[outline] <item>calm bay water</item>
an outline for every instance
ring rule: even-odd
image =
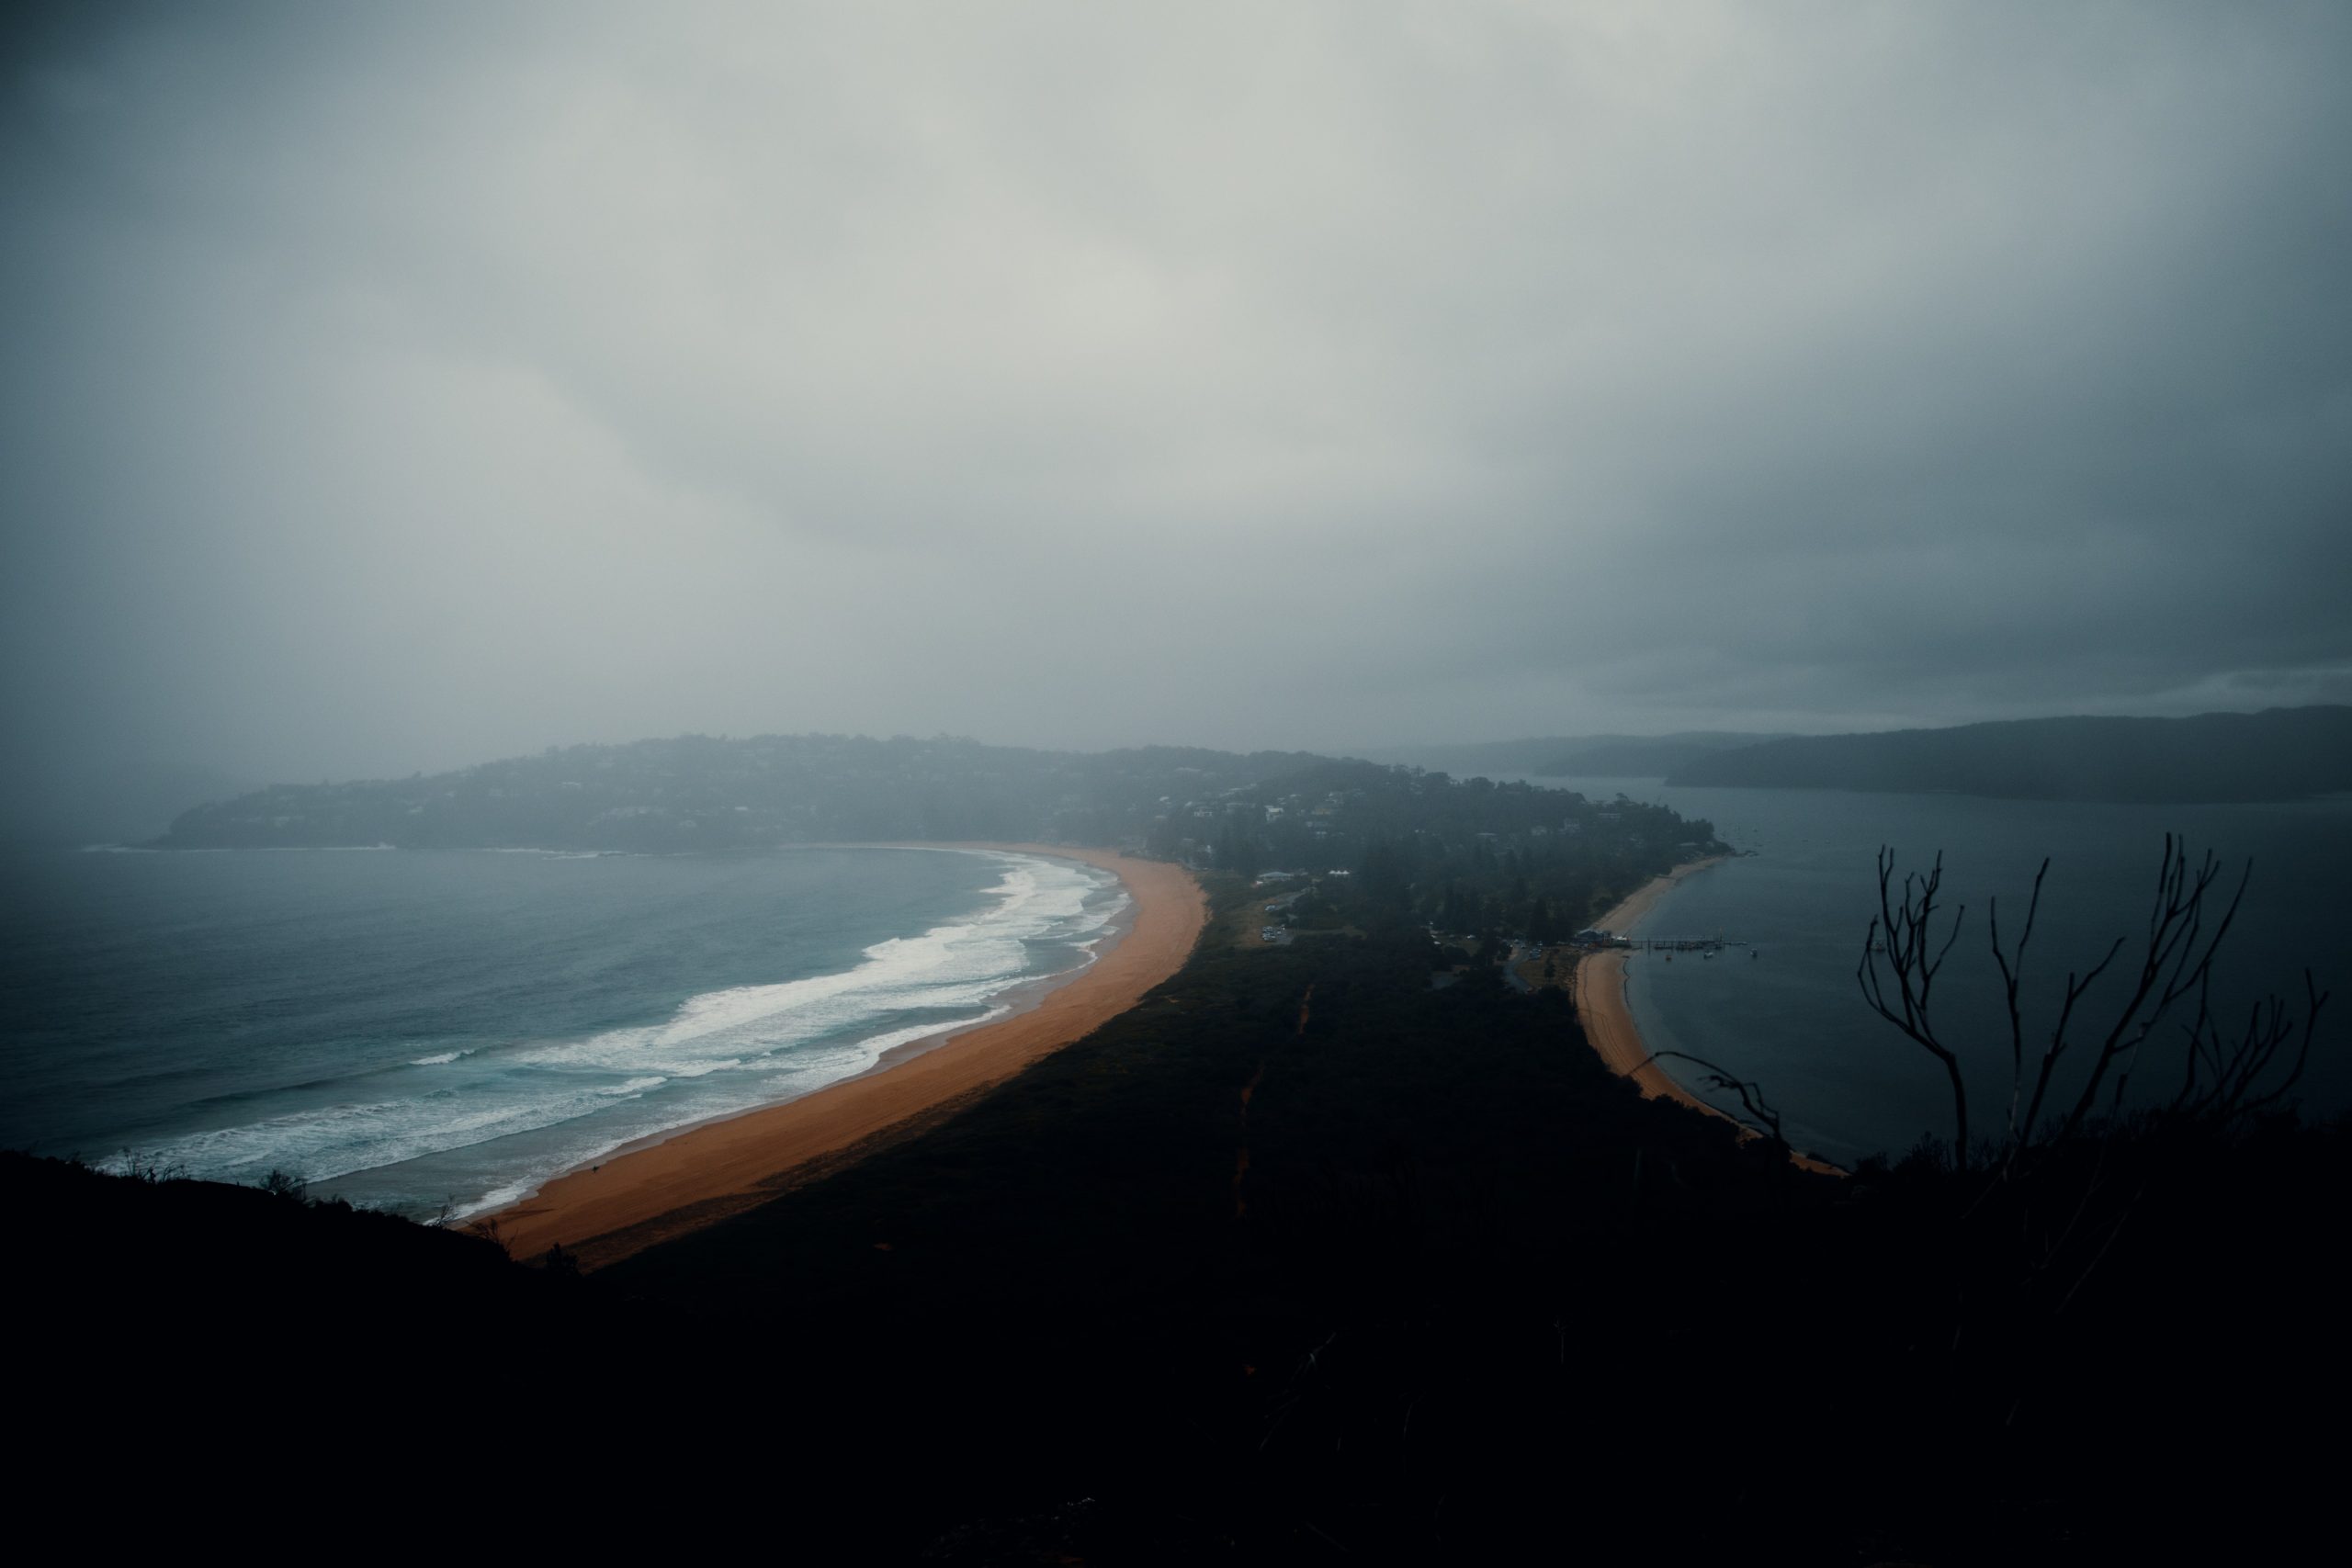
[[[1945,905],[1969,907],[1937,998],[1970,1076],[1972,1113],[1980,1128],[2005,1112],[2010,1083],[2008,1030],[1984,923],[1988,897],[1999,897],[2004,942],[2013,942],[2041,858],[2052,859],[2022,996],[2030,1053],[2054,1022],[2068,969],[2087,969],[2116,937],[2144,933],[2165,832],[2185,836],[2193,859],[2209,848],[2225,863],[2224,894],[2250,856],[2254,878],[2215,970],[2215,1010],[2237,1021],[2264,992],[2281,992],[2301,1009],[2304,968],[2339,994],[2324,1012],[2301,1096],[2306,1112],[2330,1114],[2352,1106],[2352,798],[2258,806],[2148,807],[1797,790],[1670,788],[1653,779],[1534,779],[1606,800],[1619,793],[1713,821],[1722,839],[1757,855],[1726,862],[1675,888],[1642,929],[1652,935],[1716,935],[1754,944],[1716,956],[1643,954],[1632,961],[1628,996],[1651,1048],[1686,1050],[1763,1086],[1794,1144],[1837,1160],[1907,1148],[1924,1134],[1951,1134],[1951,1095],[1940,1066],[1866,1008],[1854,977],[1864,933],[1878,907],[1873,857],[1882,843],[1896,850],[1901,869],[1924,869],[1943,852]],[[2158,1034],[2133,1081],[2168,1095],[2179,1084],[2178,1032]],[[2102,999],[2120,1005],[2136,954],[2130,943],[2085,1004],[2089,1021],[2103,1023]],[[1684,1082],[1697,1081],[1688,1064],[1672,1064]]]
[[[435,852],[79,852],[11,856],[0,897],[0,1145],[119,1164],[130,1156],[214,1179],[249,1183],[279,1168],[354,1201],[422,1214],[478,1210],[636,1138],[805,1092],[866,1068],[890,1045],[1001,1010],[1012,987],[1083,964],[1125,898],[1111,876],[1069,861],[994,853],[854,848],[708,858]]]

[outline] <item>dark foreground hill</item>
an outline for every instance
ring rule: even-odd
[[[2177,803],[2285,800],[2352,789],[2352,706],[2323,705],[2171,719],[2082,716],[1985,723],[1946,728],[1785,739],[1690,759],[1667,780],[1676,785],[1797,787],[1900,792],[1943,792],[2015,798]]]
[[[2269,1122],[2216,1138],[2119,1134],[2015,1185],[1955,1179],[1927,1160],[1811,1179],[1715,1122],[1642,1100],[1600,1067],[1560,993],[1515,994],[1482,967],[1433,989],[1428,939],[1396,929],[1253,949],[1229,940],[1248,889],[1220,886],[1221,932],[1145,1004],[929,1132],[727,1222],[579,1280],[396,1222],[217,1188],[129,1182],[19,1159],[0,1166],[18,1235],[17,1425],[52,1454],[102,1454],[114,1489],[158,1508],[154,1476],[213,1478],[189,1525],[296,1493],[338,1499],[334,1540],[372,1539],[409,1517],[469,1540],[490,1521],[553,1547],[655,1524],[677,1545],[753,1533],[788,1562],[948,1564],[1606,1562],[2081,1562],[2210,1556],[2267,1561],[2329,1510],[2347,1366],[2336,1252],[2346,1139]]]

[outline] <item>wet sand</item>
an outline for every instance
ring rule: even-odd
[[[1205,897],[1191,874],[1174,864],[1132,859],[1109,852],[1021,844],[918,845],[1007,851],[1075,859],[1118,874],[1132,901],[1119,933],[1092,963],[1062,983],[1045,982],[1014,999],[1013,1014],[899,1046],[867,1072],[793,1100],[675,1132],[557,1178],[537,1194],[473,1222],[474,1228],[494,1233],[518,1258],[537,1258],[559,1242],[591,1269],[753,1206],[935,1123],[1046,1055],[1077,1041],[1128,1008],[1183,964],[1206,920]]]
[[[1664,1098],[1739,1126],[1748,1137],[1762,1135],[1757,1130],[1701,1100],[1679,1084],[1655,1061],[1636,1029],[1626,995],[1627,962],[1634,955],[1631,950],[1611,949],[1579,959],[1574,992],[1578,1019],[1589,1042],[1614,1073],[1633,1078],[1645,1099]],[[1618,936],[1629,935],[1675,885],[1731,857],[1718,856],[1683,865],[1644,885],[1594,923]],[[1841,1168],[1792,1150],[1791,1163],[1817,1174],[1845,1175]]]
[[[1630,950],[1610,949],[1579,959],[1575,991],[1578,1019],[1589,1043],[1614,1073],[1633,1078],[1645,1098],[1665,1098],[1711,1115],[1724,1115],[1682,1088],[1654,1062],[1634,1024],[1625,994],[1627,961],[1634,956]],[[1674,886],[1729,857],[1718,856],[1683,865],[1642,886],[1593,923],[1619,936],[1629,935]]]

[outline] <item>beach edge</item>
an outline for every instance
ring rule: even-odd
[[[1626,994],[1628,949],[1606,949],[1579,957],[1573,993],[1577,1020],[1590,1046],[1615,1076],[1632,1078],[1645,1099],[1668,1099],[1704,1114],[1736,1121],[1686,1089],[1653,1060],[1634,1021]],[[1676,885],[1732,857],[1718,854],[1680,865],[1641,885],[1593,923],[1616,936],[1625,936],[1646,917]]]
[[[1572,991],[1577,1020],[1589,1044],[1615,1076],[1631,1078],[1645,1099],[1663,1099],[1731,1123],[1747,1136],[1761,1136],[1761,1131],[1695,1096],[1655,1061],[1634,1019],[1627,994],[1629,949],[1608,949],[1580,957]],[[1683,864],[1642,885],[1594,923],[1615,935],[1625,936],[1651,914],[1669,891],[1685,880],[1736,856],[1718,854]],[[1792,1148],[1789,1156],[1792,1165],[1820,1174],[1844,1176],[1844,1168]]]
[[[526,1198],[469,1218],[463,1228],[494,1238],[518,1258],[537,1258],[559,1245],[588,1269],[603,1266],[775,1197],[799,1176],[828,1173],[941,1119],[978,1095],[1127,1010],[1187,962],[1206,922],[1206,895],[1190,871],[1170,863],[1136,859],[1112,851],[1027,843],[956,841],[860,846],[1021,854],[1076,861],[1116,874],[1130,904],[1092,962],[1022,988],[1008,1014],[946,1029],[888,1051],[874,1066],[800,1097],[675,1129],[552,1178]]]

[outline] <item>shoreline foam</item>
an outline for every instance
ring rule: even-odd
[[[1129,907],[1105,929],[1090,963],[1012,988],[999,998],[1007,1010],[892,1046],[872,1067],[808,1095],[658,1134],[548,1180],[537,1192],[473,1218],[469,1228],[494,1232],[518,1257],[536,1257],[559,1243],[594,1268],[768,1200],[798,1179],[853,1161],[863,1145],[908,1134],[1119,1014],[1182,965],[1205,922],[1205,897],[1189,874],[1172,864],[1069,847],[990,842],[887,846],[1010,852],[1080,861],[1119,875]]]

